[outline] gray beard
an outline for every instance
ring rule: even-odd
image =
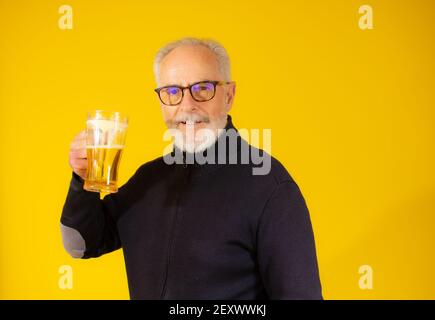
[[[204,141],[193,141],[185,142],[186,138],[183,134],[175,135],[174,138],[174,145],[180,150],[184,152],[191,153],[200,153],[212,146],[217,140],[224,130],[219,130],[217,133],[210,129],[207,129],[214,133],[211,135],[206,135]]]
[[[180,133],[174,135],[174,145],[180,150],[184,152],[191,153],[200,153],[212,146],[217,140],[220,136],[225,130],[224,129],[227,123],[227,113],[221,118],[222,123],[217,129],[204,128],[199,130],[207,130],[208,134],[205,135],[204,139],[200,139],[203,141],[195,141],[195,139],[189,139],[188,143],[184,140],[187,140],[185,135],[181,133],[181,131],[177,129],[169,129],[171,130],[175,130]],[[197,136],[198,132],[196,134],[192,131],[188,131],[192,129],[187,129],[186,135],[190,134],[190,138],[194,135]]]

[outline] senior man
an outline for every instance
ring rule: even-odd
[[[264,153],[250,145],[236,133],[236,140],[223,133],[230,131],[237,132],[228,113],[232,106],[235,94],[235,83],[231,81],[229,58],[224,48],[216,41],[185,38],[166,45],[158,52],[154,64],[154,71],[158,87],[155,91],[160,102],[164,120],[174,137],[171,155],[182,154],[181,161],[167,161],[167,155],[143,164],[120,190],[101,199],[98,194],[82,189],[87,167],[84,132],[79,134],[72,141],[69,161],[73,171],[67,198],[61,215],[61,231],[65,249],[73,258],[93,258],[123,248],[131,299],[322,299],[314,239],[308,209],[298,186],[283,166],[272,156],[270,170],[265,174],[253,174],[253,161],[230,163],[219,159],[227,160],[236,152],[236,159],[240,160],[243,151]],[[191,155],[202,155],[214,161],[199,162],[186,160]],[[237,146],[230,150],[231,140]]]

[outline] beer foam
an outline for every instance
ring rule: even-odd
[[[98,128],[104,131],[113,130],[113,129],[120,130],[126,130],[128,126],[128,124],[126,123],[112,120],[102,119],[91,119],[86,121],[87,125],[93,127]]]
[[[124,147],[124,145],[121,145],[118,144],[114,145],[87,145],[86,148],[89,149],[123,149]]]

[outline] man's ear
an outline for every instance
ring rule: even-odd
[[[226,103],[228,111],[230,109],[233,103],[235,94],[235,83],[232,83],[228,89],[227,93],[226,94]]]

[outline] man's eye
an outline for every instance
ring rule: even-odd
[[[209,83],[201,83],[203,84],[198,84],[192,87],[193,91],[194,91],[211,90],[213,85]]]
[[[176,87],[170,87],[172,88],[167,88],[167,93],[171,95],[175,95],[178,94],[178,88]]]

